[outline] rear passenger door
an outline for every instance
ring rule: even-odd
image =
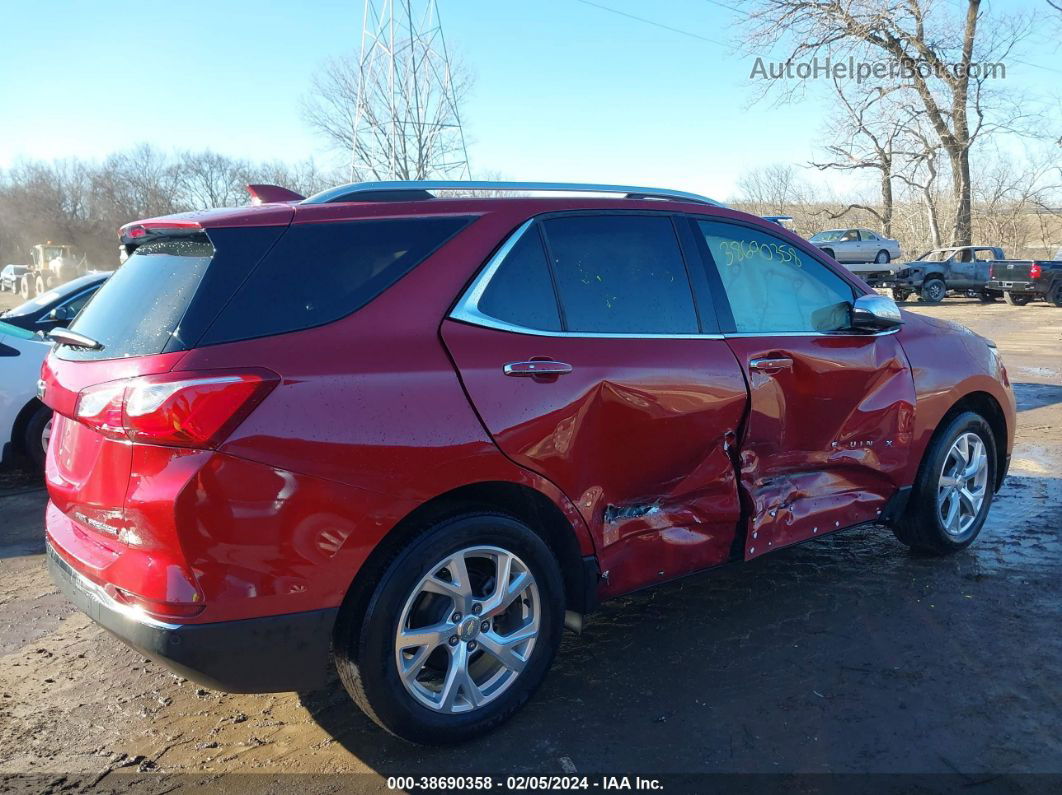
[[[693,222],[718,296],[725,296],[718,313],[728,343],[744,368],[750,387],[750,413],[740,442],[741,483],[753,508],[747,523],[746,559],[837,529],[876,519],[887,502],[903,484],[912,438],[915,394],[911,372],[895,334],[850,331],[850,308],[856,294],[852,285],[805,250],[758,226],[721,220],[702,220]]]
[[[974,286],[976,279],[976,265],[972,249],[966,248],[956,252],[950,260],[947,281],[949,288],[964,289]]]
[[[508,239],[482,271],[442,326],[442,335],[480,417],[502,451],[515,462],[550,479],[572,500],[589,526],[596,543],[606,593],[617,593],[721,563],[730,557],[740,516],[736,477],[728,449],[740,425],[747,399],[744,377],[726,342],[719,335],[704,269],[687,261],[695,246],[690,227],[666,214],[578,213],[529,220]]]

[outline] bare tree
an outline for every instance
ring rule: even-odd
[[[293,164],[277,162],[255,164],[209,151],[171,155],[144,144],[129,151],[115,153],[98,163],[73,158],[51,162],[23,161],[0,173],[0,264],[29,262],[29,247],[47,241],[72,245],[98,268],[117,265],[117,229],[125,223],[142,218],[220,206],[236,206],[248,203],[247,184],[261,182],[280,184],[308,195],[340,182],[339,176],[320,170],[312,160]]]
[[[334,146],[350,155],[355,179],[391,179],[412,180],[452,176],[455,169],[465,167],[464,144],[459,132],[458,109],[466,97],[471,86],[470,73],[451,57],[449,63],[440,62],[440,55],[425,43],[414,40],[403,44],[411,51],[393,75],[381,69],[363,69],[355,55],[330,60],[314,77],[310,94],[304,101],[304,115],[309,124]]]
[[[751,170],[738,180],[738,201],[745,205],[753,212],[763,215],[786,215],[796,205],[806,201],[807,188],[793,167],[785,164],[773,164]]]
[[[743,0],[750,9],[745,26],[749,46],[785,45],[789,64],[812,58],[850,54],[862,59],[883,58],[897,68],[898,81],[918,99],[919,107],[948,161],[954,205],[950,236],[953,243],[970,244],[972,229],[972,188],[970,176],[970,151],[978,137],[1013,126],[1027,115],[1005,101],[1001,92],[992,91],[988,82],[999,75],[997,67],[1029,30],[1029,19],[1013,15],[994,19],[990,32],[980,30],[981,0],[965,0],[961,20],[952,18],[943,4],[923,0]]]
[[[230,158],[208,150],[200,152],[185,152],[178,155],[175,167],[179,203],[196,208],[207,208],[239,205],[246,200],[246,185],[251,181],[251,167],[247,162]]]
[[[821,171],[863,172],[868,170],[876,173],[880,198],[880,210],[866,203],[850,203],[837,217],[855,209],[865,210],[879,222],[885,235],[891,238],[894,207],[893,183],[898,156],[897,147],[905,126],[911,121],[897,104],[888,101],[896,87],[879,85],[868,91],[854,91],[851,84],[834,78],[833,86],[839,109],[829,124],[832,130],[841,132],[841,137],[823,147],[832,159],[824,161],[814,161],[810,164]]]

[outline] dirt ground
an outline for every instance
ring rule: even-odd
[[[228,695],[205,690],[148,661],[95,626],[56,593],[43,567],[42,514],[45,496],[36,477],[16,472],[0,476],[0,774],[35,773],[54,790],[79,785],[119,786],[125,775],[148,771],[168,774],[244,772],[367,773],[371,776],[506,773],[961,773],[973,784],[1000,773],[1062,773],[1062,392],[1062,310],[1042,304],[1021,308],[949,298],[942,306],[908,308],[960,322],[997,341],[1014,382],[1020,407],[1017,447],[1011,473],[974,548],[948,559],[913,556],[884,529],[855,530],[606,604],[581,637],[568,634],[552,672],[532,702],[500,731],[458,749],[415,748],[386,735],[359,713],[338,685],[312,694]]]

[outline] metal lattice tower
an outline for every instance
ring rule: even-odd
[[[352,180],[383,180],[458,179],[471,177],[458,104],[459,80],[452,72],[436,0],[365,0],[359,61],[358,88],[352,140],[351,173]]]

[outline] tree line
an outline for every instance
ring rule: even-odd
[[[343,181],[311,160],[291,164],[278,161],[256,163],[208,151],[168,153],[146,144],[127,151],[117,152],[99,161],[71,157],[50,162],[23,160],[0,172],[0,264],[29,264],[32,245],[48,242],[72,245],[94,268],[109,269],[118,266],[118,227],[133,220],[213,207],[247,204],[247,183],[276,183],[308,195]]]

